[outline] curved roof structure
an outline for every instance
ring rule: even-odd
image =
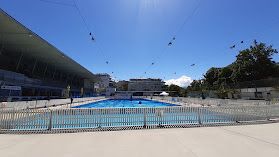
[[[49,43],[17,21],[0,8],[0,51],[2,46],[3,46],[7,49],[11,50],[13,52],[24,52],[24,55],[28,55],[33,58],[35,58],[39,61],[45,62],[66,72],[69,72],[73,74],[77,75],[81,78],[86,79],[99,80],[95,75],[65,54]]]

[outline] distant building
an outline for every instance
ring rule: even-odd
[[[131,91],[162,91],[166,90],[165,83],[162,79],[156,79],[148,78],[146,79],[130,79],[130,80],[128,84],[128,90]]]
[[[97,83],[99,84],[99,88],[108,88],[115,87],[115,83],[116,84],[114,80],[109,74],[105,73],[99,73],[95,75],[101,80]]]
[[[115,88],[116,86],[116,84],[114,80],[109,74],[105,73],[99,73],[95,75],[101,80],[97,82],[99,88],[96,89],[98,93],[104,94],[106,93],[106,89],[109,88]]]

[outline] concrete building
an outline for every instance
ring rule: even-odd
[[[269,78],[267,79],[255,80],[251,81],[239,82],[235,84],[229,84],[230,87],[238,90],[236,94],[234,94],[234,98],[248,99],[252,99],[267,100],[278,99],[279,97],[279,78]],[[233,95],[229,94],[228,97],[231,98],[232,96]]]
[[[128,84],[128,90],[131,91],[162,91],[166,90],[165,83],[162,79],[156,79],[148,78],[146,79],[130,79],[130,80]]]
[[[101,73],[95,75],[100,79],[97,83],[99,84],[99,88],[110,88],[115,87],[115,83],[116,84],[114,80],[110,75],[105,73],[103,74],[99,74]]]
[[[104,88],[113,87],[115,86],[115,82],[112,77],[108,74],[104,73],[99,73],[95,75],[101,80],[97,82],[99,84],[99,88]]]
[[[96,76],[69,57],[52,45],[30,30],[14,19],[1,9],[0,10],[0,87],[1,85],[0,94],[0,101],[36,100],[39,99],[60,98],[65,97],[67,86],[70,86],[70,91],[69,95],[76,96],[81,96],[81,88],[83,88],[83,95],[94,95],[94,84],[99,80]]]
[[[101,94],[106,94],[106,89],[109,88],[116,88],[116,84],[114,80],[109,74],[103,73],[99,73],[95,75],[99,78],[98,85],[99,88],[96,88],[96,91]]]
[[[262,100],[266,100],[279,99],[279,94],[278,89],[277,89],[274,87],[260,87],[256,88],[243,88],[238,90],[240,91],[236,94],[234,94],[235,99],[236,98],[247,99]],[[229,92],[228,97],[231,98],[232,98],[232,96]]]

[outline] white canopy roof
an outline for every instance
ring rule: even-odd
[[[163,96],[168,96],[169,94],[170,93],[163,92],[158,95]]]

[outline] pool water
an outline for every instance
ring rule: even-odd
[[[70,110],[68,109],[57,110],[37,112],[30,112],[26,110],[21,113],[23,117],[11,122],[11,127],[16,130],[29,129],[47,129],[51,126],[52,129],[75,128],[90,128],[103,127],[126,126],[160,125],[179,124],[199,124],[199,120],[203,124],[212,123],[231,122],[235,119],[233,115],[228,115],[224,112],[218,112],[205,108],[201,110],[199,108],[187,107],[179,107],[180,105],[142,99],[127,100],[121,99],[110,99],[87,104],[74,107],[75,109]],[[148,108],[141,108],[146,107]]]
[[[179,106],[181,105],[177,105],[163,102],[149,100],[143,99],[134,99],[131,101],[132,100],[122,99],[107,99],[109,100],[105,100],[92,103],[87,104],[74,107],[72,108],[103,108],[120,107],[168,107],[175,106]]]

